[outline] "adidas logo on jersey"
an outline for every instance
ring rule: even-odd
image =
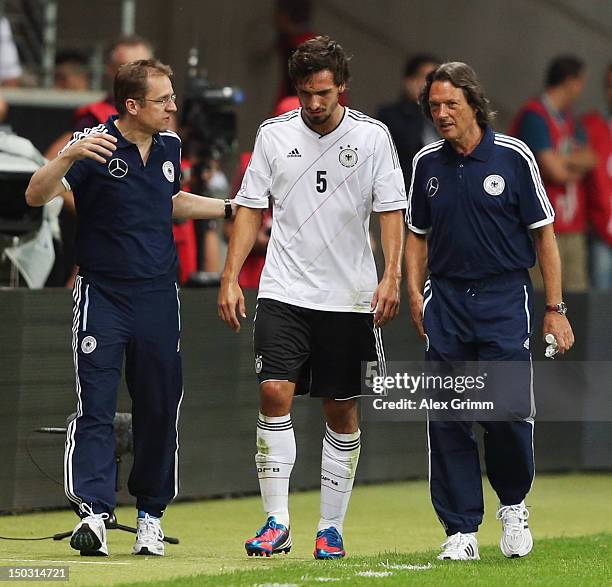
[[[287,154],[288,159],[289,158],[296,157],[301,157],[301,155],[298,150],[299,149],[295,148]]]

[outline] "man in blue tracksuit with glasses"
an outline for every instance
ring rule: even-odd
[[[78,271],[74,289],[73,354],[76,373],[77,415],[68,428],[64,461],[65,492],[81,519],[72,533],[71,546],[83,555],[108,556],[105,524],[115,508],[115,473],[113,420],[124,355],[126,379],[133,407],[134,462],[128,485],[138,508],[138,531],[133,553],[160,556],[165,554],[160,519],[167,505],[178,493],[178,416],[183,394],[180,352],[180,306],[176,281],[177,259],[172,230],[172,218],[212,218],[232,216],[231,202],[189,194],[180,190],[180,138],[167,129],[176,110],[171,68],[155,60],[142,60],[125,64],[115,76],[114,93],[118,115],[110,117],[105,123],[76,134],[60,154],[33,175],[25,197],[30,205],[42,205],[67,189],[74,191],[78,223],[76,244]]]
[[[426,340],[426,360],[444,363],[471,361],[513,361],[513,378],[500,390],[513,417],[503,421],[480,422],[485,430],[485,459],[488,477],[501,502],[496,516],[502,521],[501,552],[507,557],[526,556],[534,544],[527,522],[528,512],[524,500],[531,487],[534,474],[533,435],[534,416],[530,340],[533,331],[532,288],[528,272],[537,256],[544,280],[547,303],[543,331],[554,335],[562,354],[575,342],[562,297],[560,260],[553,229],[554,212],[546,194],[534,156],[521,141],[493,131],[489,125],[493,115],[475,72],[463,62],[444,63],[429,75],[420,101],[426,115],[433,121],[442,140],[425,147],[413,159],[413,175],[408,197],[406,258],[411,317],[419,334]],[[448,537],[438,558],[454,560],[479,560],[476,534],[484,512],[480,465],[472,422],[430,420],[428,426],[430,465],[430,488],[433,505]],[[425,282],[427,267],[431,276]]]

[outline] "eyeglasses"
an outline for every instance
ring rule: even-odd
[[[177,94],[170,94],[172,95],[165,96],[159,99],[152,99],[142,98],[143,101],[147,101],[162,105],[165,107],[171,103],[175,103],[177,98]]]

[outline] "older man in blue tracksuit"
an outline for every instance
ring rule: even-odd
[[[480,422],[485,430],[485,459],[488,477],[501,502],[496,516],[502,521],[501,550],[506,557],[526,556],[533,547],[525,501],[534,477],[532,372],[529,340],[533,332],[532,289],[528,271],[538,257],[546,289],[544,332],[554,334],[562,354],[573,345],[573,333],[565,315],[567,308],[562,299],[560,262],[553,229],[554,213],[543,186],[534,156],[521,141],[492,131],[489,125],[492,114],[475,72],[464,63],[444,63],[429,75],[421,100],[426,113],[443,139],[422,149],[413,159],[413,176],[408,198],[407,222],[409,230],[406,251],[411,317],[420,335],[426,339],[426,359],[443,363],[467,361],[514,361],[512,380],[504,383],[503,396],[513,416],[505,421]],[[479,560],[476,534],[484,512],[478,451],[471,422],[429,420],[428,425],[430,460],[430,487],[433,506],[448,536],[439,559]],[[425,283],[426,267],[431,274]]]

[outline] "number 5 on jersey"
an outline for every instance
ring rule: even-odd
[[[324,193],[327,189],[327,180],[325,176],[327,172],[324,170],[318,170],[316,173],[316,190],[320,193]]]

